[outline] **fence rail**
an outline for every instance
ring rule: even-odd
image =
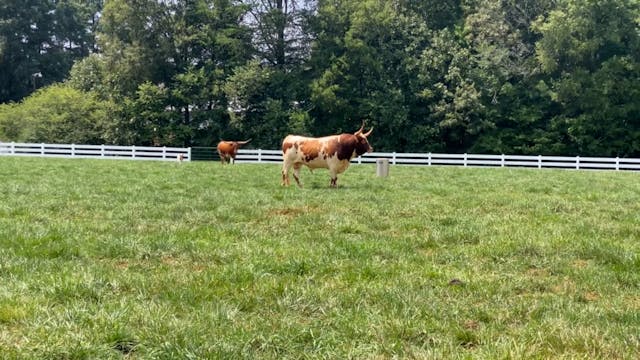
[[[181,154],[186,162],[191,158],[191,148],[167,147],[122,146],[112,145],[89,145],[67,144],[25,143],[4,143],[0,142],[0,155],[25,156],[54,157],[93,158],[125,159],[144,160],[154,160],[175,161]]]
[[[362,164],[374,163],[379,159],[387,159],[391,165],[440,166],[493,167],[553,168],[576,169],[609,170],[640,170],[640,158],[626,158],[549,156],[465,154],[373,152],[354,158],[351,163]],[[175,161],[180,154],[186,162],[198,158],[198,151],[206,153],[214,152],[213,148],[196,148],[96,145],[21,143],[0,143],[0,155],[90,158],[100,158]],[[236,163],[282,163],[282,154],[280,150],[251,149],[240,149],[236,159]],[[217,154],[207,159],[218,159]]]
[[[395,153],[373,152],[354,158],[351,163],[363,164],[374,163],[379,159],[387,159],[391,165],[415,165],[430,166],[435,165],[448,166],[481,167],[506,167],[547,168],[582,169],[619,170],[640,170],[640,158],[625,158],[587,157],[547,156],[535,155],[531,156],[517,155],[457,154],[427,153]],[[236,159],[238,163],[249,163],[282,162],[282,154],[280,150],[247,149],[240,149]]]

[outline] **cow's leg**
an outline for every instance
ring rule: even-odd
[[[289,169],[291,166],[286,159],[285,159],[283,163],[282,174],[282,186],[289,186],[290,184],[289,174],[288,173]]]
[[[233,165],[234,163],[235,165],[235,158],[237,154],[238,153],[234,151],[233,153],[232,151],[232,153],[228,155],[228,160],[229,164]]]
[[[302,187],[302,185],[300,182],[300,170],[302,166],[302,164],[294,164],[294,169],[293,176],[296,182],[299,187]]]
[[[222,165],[226,164],[225,163],[225,161],[224,154],[222,152],[218,151],[218,154]]]
[[[337,187],[337,173],[334,169],[330,169],[329,171],[331,179],[330,183],[330,187]]]

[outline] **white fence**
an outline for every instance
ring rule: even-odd
[[[191,148],[165,147],[120,146],[112,145],[88,145],[66,144],[23,143],[4,143],[0,142],[0,155],[51,157],[97,158],[122,159],[175,161],[181,155],[186,162],[191,158]]]
[[[417,165],[430,166],[434,165],[474,167],[507,167],[548,168],[583,169],[620,170],[640,170],[640,158],[573,157],[559,156],[545,156],[503,155],[462,154],[418,153],[391,153],[373,152],[353,159],[352,163],[362,164],[367,163],[374,163],[381,158],[387,159],[391,165]],[[282,162],[282,154],[280,150],[240,149],[237,158],[237,162],[251,163]]]
[[[352,163],[362,164],[374,163],[381,158],[388,159],[391,165],[448,166],[481,167],[504,167],[547,168],[615,170],[640,170],[640,158],[626,158],[586,157],[502,155],[464,154],[417,153],[391,153],[373,152],[353,159]],[[99,145],[53,144],[23,143],[0,143],[0,155],[90,158],[111,158],[145,160],[156,160],[175,161],[181,154],[186,162],[192,160],[191,148]],[[282,154],[280,150],[246,149],[240,149],[236,159],[238,163],[278,163],[282,161]]]

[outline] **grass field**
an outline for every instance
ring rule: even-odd
[[[389,178],[376,178],[374,165],[355,165],[339,178],[339,189],[330,189],[327,171],[302,172],[303,189],[280,187],[280,166],[240,164],[224,167],[217,163],[190,163],[0,157],[0,359],[201,359],[249,359],[528,358],[640,358],[640,173],[441,167],[391,167]]]

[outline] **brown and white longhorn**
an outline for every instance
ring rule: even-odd
[[[372,133],[373,127],[368,132],[363,133],[364,125],[364,121],[361,128],[353,134],[346,133],[316,138],[293,135],[286,136],[282,144],[283,157],[282,180],[282,186],[290,185],[289,176],[289,169],[293,167],[293,176],[298,186],[302,187],[300,180],[300,168],[304,165],[311,169],[320,168],[325,168],[329,170],[331,180],[330,187],[337,187],[337,175],[344,172],[349,166],[351,159],[362,154],[374,151],[369,143],[367,137]]]

